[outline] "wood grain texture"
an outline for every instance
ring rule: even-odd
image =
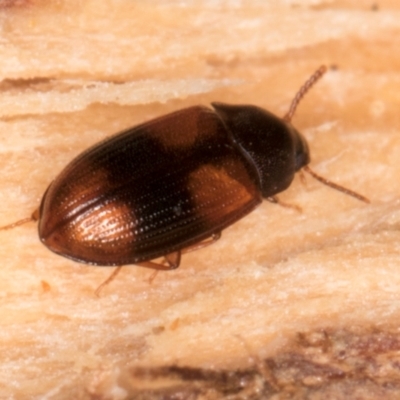
[[[283,116],[298,88],[322,63],[332,68],[301,104],[292,122],[309,140],[313,168],[322,175],[371,198],[369,206],[322,186],[307,176],[305,186],[298,177],[280,200],[302,207],[302,213],[267,202],[225,232],[216,244],[184,256],[180,269],[159,274],[150,286],[148,269],[127,266],[97,299],[93,292],[112,270],[81,265],[54,255],[39,243],[35,224],[0,233],[0,325],[0,399],[92,399],[165,398],[175,395],[184,398],[304,398],[350,398],[379,398],[399,395],[400,246],[400,161],[400,24],[400,4],[394,0],[374,2],[344,0],[209,2],[61,1],[0,1],[0,153],[0,225],[31,215],[48,184],[72,158],[90,145],[118,131],[180,108],[214,101],[255,104]]]

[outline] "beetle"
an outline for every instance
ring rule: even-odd
[[[100,266],[120,266],[134,264],[161,270],[175,269],[179,266],[182,253],[208,245],[219,238],[223,230],[252,211],[265,199],[273,200],[275,195],[289,187],[297,171],[304,169],[322,182],[367,203],[367,198],[327,180],[314,173],[308,166],[310,159],[307,141],[290,123],[300,99],[327,69],[323,66],[317,70],[298,92],[285,118],[280,118],[261,108],[251,105],[231,105],[212,102],[212,107],[194,106],[177,111],[126,130],[93,146],[71,161],[49,186],[44,194],[39,208],[33,216],[2,228],[9,229],[31,220],[38,220],[39,240],[53,252],[77,262]],[[161,257],[165,257],[163,262],[154,262]]]

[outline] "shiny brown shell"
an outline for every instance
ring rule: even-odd
[[[43,198],[40,208],[39,235],[44,244],[54,252],[80,262],[97,265],[125,265],[153,259],[186,248],[220,232],[252,210],[262,201],[259,174],[255,166],[237,143],[216,111],[200,106],[195,106],[165,116],[125,131],[92,147],[73,160],[50,185]]]

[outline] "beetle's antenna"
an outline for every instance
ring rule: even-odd
[[[28,217],[17,221],[8,225],[7,225],[0,227],[0,231],[3,230],[9,230],[24,224],[26,223],[35,221],[35,219],[32,215],[32,217]]]
[[[291,104],[288,113],[283,117],[283,121],[290,122],[300,102],[304,96],[317,81],[324,75],[327,70],[326,66],[322,65],[317,69],[314,73],[304,84],[299,90],[296,95]],[[369,199],[351,190],[337,184],[317,174],[307,165],[303,167],[303,170],[307,172],[317,180],[322,183],[332,188],[366,203],[370,203]]]
[[[307,165],[303,167],[303,170],[307,172],[313,177],[320,182],[328,186],[345,194],[353,197],[357,199],[366,203],[370,203],[369,199],[351,190],[337,184],[317,174]]]
[[[324,74],[327,70],[326,66],[322,65],[319,69],[314,72],[314,73],[305,83],[299,90],[296,95],[291,104],[288,112],[283,118],[286,122],[290,122],[296,110],[298,105],[304,96],[310,89]]]

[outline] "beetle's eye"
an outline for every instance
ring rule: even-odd
[[[300,170],[302,168],[309,163],[309,154],[306,152],[302,151],[296,153],[295,161],[296,165],[296,171]]]
[[[293,138],[294,136],[295,144],[295,170],[298,171],[310,162],[310,158],[308,145],[305,139],[304,138],[295,128],[291,127],[294,133]]]

